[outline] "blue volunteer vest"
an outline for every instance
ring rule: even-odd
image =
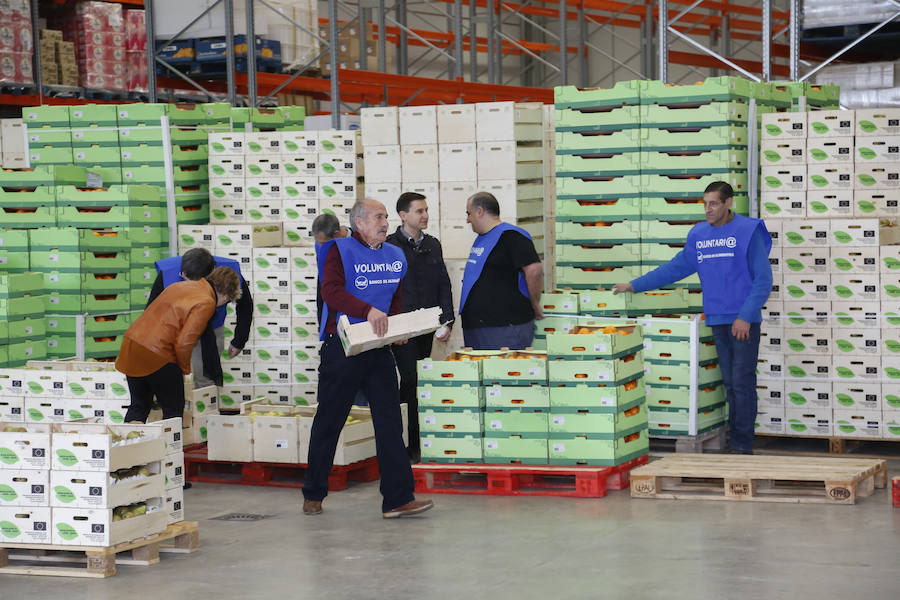
[[[181,257],[177,256],[159,260],[154,263],[157,270],[163,277],[163,284],[164,288],[172,284],[183,280],[181,276],[182,267],[181,262]],[[231,259],[214,256],[216,267],[227,267],[236,272],[243,283],[239,262]],[[214,328],[218,328],[224,325],[226,314],[226,305],[217,307],[212,320],[212,324]]]
[[[532,241],[532,236],[522,228],[503,222],[486,233],[478,236],[473,243],[463,276],[459,314],[461,315],[470,291],[480,277],[487,259],[495,247],[503,233],[510,230],[518,232]],[[519,271],[518,276],[518,289],[526,298],[530,298],[523,272]]]
[[[739,312],[752,286],[748,263],[747,254],[750,241],[757,228],[761,228],[766,233],[767,253],[771,248],[771,239],[762,220],[742,216],[735,214],[733,220],[725,225],[714,227],[705,222],[698,223],[688,233],[685,251],[696,267],[702,284],[704,312],[709,315],[724,315],[735,314]]]
[[[393,297],[407,271],[407,264],[402,250],[393,244],[383,243],[380,249],[372,249],[351,237],[332,240],[340,253],[345,275],[345,288],[350,294],[387,314],[390,308]],[[329,308],[326,301],[323,307],[322,320],[320,326],[320,340],[325,340],[324,327],[328,320]],[[351,323],[364,322],[364,318],[347,316]],[[338,312],[335,319],[339,319],[343,313]]]
[[[317,264],[317,292],[321,297],[321,283],[327,254],[334,243],[333,239],[323,243],[315,242],[315,248]],[[323,300],[322,305],[322,311],[319,317],[320,323],[320,340],[324,339],[324,329],[328,314],[327,307]]]

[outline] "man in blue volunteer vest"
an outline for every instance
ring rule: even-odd
[[[345,227],[340,225],[338,218],[332,213],[324,213],[317,216],[314,220],[311,227],[311,234],[315,241],[315,249],[317,261],[317,318],[321,326],[321,319],[323,304],[321,292],[321,277],[325,259],[328,251],[336,238],[343,238],[349,236],[349,230]]]
[[[671,261],[628,283],[616,284],[614,293],[647,291],[671,284],[697,272],[701,281],[706,323],[712,328],[729,406],[729,450],[733,453],[752,454],[755,422],[757,410],[756,371],[760,338],[761,310],[771,291],[772,274],[768,256],[772,244],[770,236],[762,220],[740,216],[732,211],[734,191],[728,183],[720,181],[709,184],[704,194],[706,221],[696,224],[688,234],[685,247]]]
[[[187,251],[182,257],[171,257],[159,260],[155,264],[158,274],[150,293],[148,305],[167,287],[173,283],[185,280],[197,280],[207,276],[216,267],[228,267],[237,273],[240,278],[242,294],[235,307],[237,322],[233,338],[228,346],[228,354],[232,359],[239,354],[248,341],[252,320],[253,304],[249,288],[241,273],[239,263],[235,260],[211,255],[205,248],[195,248]],[[217,308],[192,355],[192,369],[195,387],[203,387],[207,385],[222,385],[222,372],[220,354],[224,348],[224,324],[227,308],[223,305]]]
[[[499,203],[493,195],[487,192],[478,192],[467,200],[467,220],[476,234],[464,272],[460,302],[460,311],[465,346],[478,350],[523,349],[532,345],[535,329],[535,319],[543,318],[540,297],[543,286],[543,273],[542,266],[529,233],[523,229],[501,221]]]
[[[381,479],[382,511],[384,518],[393,518],[421,513],[433,507],[432,501],[415,501],[413,475],[402,435],[402,423],[395,361],[390,349],[382,346],[347,358],[337,332],[337,320],[345,314],[352,323],[368,321],[377,337],[384,337],[388,328],[388,316],[402,311],[401,281],[407,270],[403,252],[395,246],[384,243],[388,229],[386,209],[381,203],[368,199],[356,203],[349,214],[353,232],[351,237],[334,240],[325,257],[321,275],[323,305],[317,409],[310,434],[308,466],[303,489],[303,512],[307,515],[321,514],[338,440],[358,391],[363,390],[369,403],[376,439],[376,449]]]

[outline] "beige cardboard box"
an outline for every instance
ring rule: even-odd
[[[807,136],[806,132],[807,126],[807,113],[770,113],[761,115],[762,131],[761,136],[763,140],[788,138],[789,139],[805,139]]]
[[[835,410],[839,409],[857,411],[882,411],[881,384],[876,382],[835,381],[832,388],[832,406]]]
[[[119,480],[112,480],[110,474],[97,471],[51,471],[50,480],[51,493],[50,502],[51,507],[70,508],[113,508],[163,496],[165,489],[165,477],[161,472],[161,461],[144,465],[149,475],[141,475]]]
[[[865,190],[856,189],[854,193],[854,217],[895,217],[900,216],[900,190],[865,189]]]
[[[860,356],[880,356],[882,349],[881,331],[877,329],[845,328],[832,328],[832,350],[835,355]]]
[[[318,150],[319,131],[286,131],[280,132],[280,145],[282,155],[291,155],[316,154]]]
[[[811,164],[807,166],[807,190],[854,190],[854,168],[853,164],[838,164],[819,164],[815,165]]]
[[[764,193],[769,192],[798,192],[807,190],[807,167],[804,165],[781,165],[777,166],[763,166],[761,172],[760,191]]]
[[[807,140],[807,155],[809,164],[853,164],[854,160],[854,140],[853,136],[840,136],[842,137],[814,138]]]
[[[399,145],[399,112],[396,106],[374,107],[360,109],[362,139],[364,147]]]
[[[883,437],[887,439],[900,439],[900,410],[886,410],[882,412],[882,424],[883,422],[882,433]]]
[[[878,246],[880,242],[880,230],[879,219],[833,219],[831,223],[831,245],[838,247]]]
[[[783,410],[785,405],[785,381],[776,379],[766,379],[764,380],[759,380],[757,384],[757,397],[758,405],[761,411],[766,411],[770,408],[780,409]]]
[[[53,543],[59,545],[86,546],[110,546],[159,533],[167,528],[167,518],[162,497],[147,502],[147,514],[117,521],[113,521],[113,509],[57,508],[53,508]]]
[[[761,330],[759,352],[765,354],[783,354],[784,350],[784,330],[780,328],[766,328]]]
[[[831,348],[832,344],[831,329],[827,328],[812,328],[808,327],[798,328],[786,326],[784,332],[785,342],[785,355],[822,355],[830,357],[832,353]]]
[[[850,189],[830,190],[811,190],[806,191],[806,216],[813,218],[848,218],[853,216],[854,208],[854,191]]]
[[[352,177],[341,177],[333,176],[328,178],[320,177],[318,182],[320,210],[328,207],[329,203],[336,202],[347,203],[351,206],[358,199],[358,191],[356,179]],[[399,162],[397,168],[399,171]]]
[[[475,142],[469,143],[443,144],[439,147],[439,168],[441,181],[461,181],[471,177],[476,172],[477,158]]]
[[[368,408],[352,408],[350,416],[358,421],[345,424],[337,443],[337,448],[334,461],[334,465],[344,465],[363,460],[375,456],[375,435],[370,413]],[[308,462],[308,452],[312,425],[316,407],[301,407],[294,407],[295,413],[301,415],[299,422],[299,461],[302,465]]]
[[[439,144],[459,144],[476,143],[476,117],[475,112],[476,104],[447,104],[445,105],[438,105],[436,115],[437,119],[438,139]]]
[[[832,406],[832,383],[827,381],[798,381],[788,380],[785,384],[785,406],[788,408],[807,408],[830,409]]]
[[[543,129],[542,124],[543,119],[541,103],[516,103],[508,101],[504,102],[487,102],[475,104],[476,120],[476,141],[537,141],[541,139]]]
[[[17,506],[49,506],[50,494],[50,470],[23,470],[3,468],[0,472],[0,507]]]
[[[185,482],[185,475],[184,456],[183,452],[176,452],[166,456],[162,462],[165,489],[168,490],[178,488],[182,488]]]
[[[865,301],[875,301],[879,300],[880,294],[879,290],[880,280],[880,274],[855,274],[833,273],[831,276],[831,294],[835,299],[839,298],[854,302]]]
[[[879,270],[879,263],[880,249],[876,247],[830,247],[829,272],[833,274],[877,274]]]
[[[400,143],[402,146],[427,144],[432,145],[438,144],[436,106],[405,106],[399,108],[398,113]]]
[[[827,274],[805,274],[801,275],[791,274],[785,274],[783,277],[783,283],[785,294],[784,302],[791,301],[801,301],[805,302],[814,301],[829,301],[831,297],[831,277]]]
[[[401,146],[401,157],[403,182],[435,182],[439,180],[439,157],[437,144],[422,144],[418,145]]]
[[[760,205],[760,217],[764,219],[772,219],[805,217],[807,214],[807,192],[801,191],[797,192],[765,192],[761,194]]]
[[[51,542],[52,520],[52,510],[47,506],[31,506],[27,507],[17,506],[0,506],[0,522],[4,522],[3,531],[4,541],[10,543],[35,544],[47,544]]]
[[[835,384],[840,381],[881,381],[881,356],[856,356],[836,355],[832,357],[832,367],[835,380]]]
[[[0,396],[0,422],[24,422],[24,396]]]
[[[798,248],[783,248],[781,252],[783,267],[783,271],[786,275],[801,274],[825,274],[829,272],[829,257],[830,255],[828,247],[802,247]]]
[[[831,224],[830,220],[798,220],[783,220],[781,233],[783,239],[782,248],[803,247],[826,247],[830,244],[831,236]]]
[[[785,318],[785,328],[800,328],[827,329],[832,327],[831,318],[831,302],[827,301],[788,301],[784,303]]]
[[[53,470],[75,471],[101,471],[105,473],[138,465],[144,465],[162,460],[166,453],[165,441],[163,431],[165,427],[160,424],[128,425],[110,425],[75,423],[53,424],[51,440],[53,450],[51,466]],[[114,433],[120,440],[114,439]],[[136,436],[128,439],[128,435]]]
[[[757,362],[757,374],[760,379],[780,379],[784,377],[785,367],[785,356],[781,353],[773,353],[759,352]]]
[[[854,190],[859,191],[870,189],[873,190],[892,190],[900,187],[900,164],[896,163],[879,163],[871,164],[855,163],[854,168],[855,175]]]
[[[805,165],[807,161],[806,151],[807,141],[805,138],[785,138],[779,139],[766,139],[762,140],[760,150],[760,165],[765,166],[796,165]]]
[[[401,181],[402,168],[400,146],[391,145],[385,146],[366,145],[364,151],[364,161],[367,173],[366,184],[376,184],[393,183]]]
[[[900,161],[900,135],[875,135],[873,136],[857,136],[856,141],[856,146],[855,159],[857,163],[887,163]]]
[[[880,311],[880,303],[877,301],[863,301],[859,302],[847,301],[831,301],[832,322],[834,327],[850,327],[858,329],[871,329],[880,327],[881,321],[879,317]]]
[[[0,457],[5,468],[20,469],[49,470],[51,465],[50,461],[51,455],[50,424],[44,424],[5,421],[0,423]],[[17,429],[23,428],[27,431],[7,431],[8,428]]]
[[[855,135],[856,117],[854,110],[830,110],[828,111],[814,111],[808,115],[808,126],[807,135],[810,140],[814,139],[849,136]]]
[[[292,463],[299,463],[299,419],[289,412],[285,412],[285,416],[264,416],[263,412],[251,412],[252,419],[254,442],[254,460],[259,462]],[[290,411],[294,407],[284,406],[285,411]]]
[[[830,378],[832,368],[831,363],[832,357],[827,354],[812,355],[810,354],[791,354],[785,355],[784,360],[786,368],[786,377],[804,381],[821,380],[826,380]]]
[[[184,492],[183,487],[179,486],[174,488],[166,490],[164,499],[165,511],[167,518],[166,524],[170,525],[184,520]]]
[[[246,136],[245,132],[210,132],[208,139],[208,149],[210,156],[210,163],[212,163],[212,155],[241,157],[245,156]]]
[[[388,331],[383,337],[376,336],[372,329],[372,325],[367,322],[356,323],[351,325],[346,316],[342,315],[338,322],[338,331],[346,356],[352,356],[373,349],[382,347],[394,342],[407,339],[436,331],[441,325],[440,320],[441,310],[438,306],[395,315],[388,317]]]
[[[787,422],[786,433],[791,435],[800,436],[831,436],[833,431],[832,428],[832,413],[830,408],[826,409],[816,409],[802,408],[796,409],[788,408],[785,412]]]
[[[847,410],[835,408],[833,412],[834,426],[834,435],[838,437],[869,438],[879,439],[883,437],[884,423],[881,410],[870,411],[849,409]]]
[[[764,409],[760,409],[757,413],[755,428],[756,433],[763,434],[785,434],[785,412],[784,408],[779,409],[775,407],[767,407]]]
[[[888,108],[874,108],[872,109],[857,109],[855,112],[856,121],[855,136],[861,136],[884,135],[896,135],[900,134],[900,109]]]
[[[211,460],[217,460],[235,462],[253,462],[253,427],[249,416],[241,415],[234,416],[218,415],[209,415],[207,419],[208,435],[208,455]]]

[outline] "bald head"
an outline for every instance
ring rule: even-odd
[[[350,221],[355,229],[370,246],[378,246],[385,241],[388,229],[388,214],[384,205],[376,200],[366,198],[355,203],[350,212]]]

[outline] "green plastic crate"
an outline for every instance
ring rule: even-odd
[[[130,310],[144,310],[148,304],[150,293],[150,287],[143,289],[133,289],[129,294],[129,302]]]
[[[77,229],[79,240],[78,248],[82,251],[115,251],[130,250],[132,246],[127,231],[119,227],[114,228],[100,229]]]
[[[671,243],[676,244],[685,242],[688,232],[693,228],[695,224],[690,222],[654,220],[646,220],[641,222],[641,238],[642,242],[665,243]]]
[[[113,358],[118,356],[124,334],[117,335],[86,336],[85,341],[85,358]]]
[[[624,358],[612,359],[552,360],[548,362],[548,373],[551,386],[558,384],[576,384],[583,383],[597,385],[608,384],[619,385],[640,377],[644,369],[644,363],[640,353],[633,356]]]
[[[608,154],[584,156],[572,154],[556,154],[556,177],[572,177],[576,178],[591,177],[603,177],[629,175],[638,175],[641,171],[641,162],[642,152],[625,152],[612,155]]]
[[[419,416],[420,433],[425,434],[480,435],[482,428],[482,414],[480,410],[462,408],[458,409],[441,409],[434,407],[419,407]]]
[[[133,246],[138,247],[143,247],[147,246],[168,248],[168,227],[148,225],[141,225],[139,226],[133,226],[126,228],[128,234]]]
[[[46,317],[48,335],[54,335],[64,337],[74,337],[76,334],[76,327],[77,317]]]
[[[434,361],[427,359],[417,362],[417,379],[419,384],[430,383],[434,385],[464,385],[481,386],[481,361]]]
[[[641,263],[644,265],[661,265],[667,263],[679,253],[684,248],[684,244],[641,243]]]
[[[588,320],[581,320],[578,325],[578,331],[592,330],[592,333],[561,333],[548,335],[548,357],[552,360],[561,358],[570,359],[617,358],[628,356],[641,350],[643,346],[643,340],[640,325],[617,327],[617,333],[604,333],[603,329],[607,327],[608,323]],[[626,332],[626,336],[619,333]]]
[[[82,273],[81,294],[115,294],[127,292],[131,291],[130,275],[128,271],[122,272],[98,273],[96,272]]]
[[[746,150],[748,142],[748,130],[746,126],[730,124],[726,125],[709,126],[693,128],[648,128],[642,129],[640,142],[642,151],[652,150],[657,151],[681,151],[699,149],[709,150],[718,149],[742,149]]]
[[[22,118],[27,128],[67,128],[70,126],[69,115],[69,107],[65,106],[55,106],[43,105],[41,106],[31,106],[22,108]]]
[[[114,129],[117,125],[117,111],[115,105],[107,104],[83,104],[83,105],[68,106],[69,116],[69,122],[73,128],[80,126],[96,125]]]
[[[789,106],[786,96],[773,95],[771,87],[734,76],[707,77],[702,83],[683,85],[671,85],[657,80],[641,82],[641,103],[646,105],[653,104],[666,105],[709,102],[748,101],[755,98],[762,103]]]
[[[557,244],[556,249],[556,259],[557,265],[585,266],[624,266],[641,264],[641,244],[635,243],[613,245],[575,245]]]
[[[114,185],[121,185],[123,182],[123,171],[121,166],[103,167],[105,166],[92,166],[87,167],[88,172],[94,177],[99,177],[99,185],[107,186]]]
[[[79,273],[81,268],[80,259],[80,253],[76,250],[60,250],[51,249],[47,250],[32,250],[29,254],[29,260],[33,269],[43,271],[53,271],[63,273]]]
[[[641,105],[640,110],[640,116],[642,127],[655,129],[664,128],[694,128],[728,126],[746,124],[748,120],[749,104],[741,101],[731,102],[711,102],[691,107],[668,106],[657,104]]]
[[[128,126],[134,126],[144,124],[155,125],[159,125],[161,117],[167,115],[167,110],[168,104],[135,103],[131,104],[116,105],[117,117],[117,122],[119,127]]]
[[[641,196],[644,182],[642,176],[632,175],[628,176],[614,176],[588,179],[569,177],[557,177],[556,182],[557,200],[593,200],[627,198]]]
[[[556,222],[555,227],[557,242],[561,244],[614,244],[639,243],[641,239],[641,221],[634,220],[613,222],[607,221],[581,222]],[[605,223],[599,226],[595,223]]]
[[[670,386],[646,385],[646,392],[647,403],[651,408],[668,409],[687,409],[690,405],[690,386]],[[723,404],[726,398],[724,384],[719,383],[711,385],[698,387],[697,403],[698,409],[706,409]]]
[[[565,199],[556,201],[556,220],[564,222],[609,222],[627,220],[639,221],[641,217],[641,198],[635,197],[598,200],[579,200]]]
[[[640,150],[642,130],[638,129],[624,129],[619,131],[599,132],[556,132],[556,155],[594,153],[606,153],[635,152]]]
[[[681,288],[689,290],[701,290],[699,275],[695,273],[672,284],[666,285],[661,287],[660,290],[675,290]],[[642,265],[641,270],[642,275],[649,273],[659,267],[652,265]]]
[[[596,316],[610,316],[626,314],[628,311],[628,305],[626,295],[616,295],[610,290],[601,290],[593,289],[582,291],[579,296],[579,313],[583,315]]]
[[[787,92],[790,96],[794,105],[798,104],[801,97],[806,96],[807,107],[826,108],[833,106],[838,109],[840,97],[840,86],[831,84],[816,84],[805,81],[801,82],[781,81],[775,81],[771,83],[778,91]]]
[[[165,168],[160,166],[128,166],[122,169],[122,180],[124,184],[131,185],[145,184],[159,187],[164,189],[166,182]]]
[[[81,245],[81,232],[77,229],[73,227],[47,227],[49,228],[34,229],[29,231],[30,250],[33,252],[37,250],[54,250],[78,251]],[[44,267],[48,267],[52,265],[46,264],[45,263]]]
[[[444,437],[436,435],[430,435],[422,434],[421,439],[421,463],[457,463],[483,463],[483,455],[482,438],[480,434],[470,436],[452,437]]]
[[[588,109],[556,109],[555,114],[555,126],[556,132],[585,132],[616,131],[624,129],[636,129],[641,127],[639,106],[624,106],[605,111],[592,111]]]
[[[493,408],[485,411],[483,424],[485,438],[497,436],[506,437],[512,434],[546,439],[548,432],[548,417],[549,411],[545,408],[515,408],[511,409],[505,408]]]
[[[0,170],[0,187],[7,191],[26,188],[33,188],[37,186],[70,185],[85,186],[86,180],[86,168],[73,165],[54,166],[45,165],[26,169]]]
[[[12,191],[8,192],[0,189],[0,206],[12,209],[29,207],[46,206],[51,207],[55,206],[56,202],[54,190],[53,186],[38,186],[29,191]]]
[[[175,186],[175,197],[177,206],[189,206],[206,203],[209,204],[209,186],[206,184],[197,184],[199,185],[181,186]]]
[[[193,224],[204,225],[210,223],[210,209],[209,204],[198,204],[200,205],[182,206],[176,206],[176,223],[180,225],[185,224]]]
[[[559,266],[557,270],[557,284],[564,286],[582,290],[587,289],[610,288],[617,283],[629,282],[641,275],[641,268],[633,266],[619,267],[606,267],[607,270],[589,270],[585,267]]]
[[[651,409],[649,413],[650,427],[650,434],[654,436],[679,436],[688,434],[690,413],[688,409],[677,409],[667,410]],[[725,405],[700,410],[697,415],[697,433],[704,433],[722,425],[727,419]]]
[[[597,386],[581,384],[550,387],[550,401],[551,413],[588,409],[592,412],[616,412],[621,409],[630,408],[642,402],[645,395],[643,378],[639,378],[630,383],[618,385]]]
[[[208,161],[208,146],[204,144],[194,146],[185,144],[186,145],[177,145],[172,147],[173,161],[173,165],[201,165],[205,167]]]
[[[530,465],[547,464],[547,441],[546,437],[533,438],[516,435],[505,437],[492,436],[483,440],[484,450],[484,462],[488,464],[526,464]]]
[[[642,326],[645,338],[662,340],[677,339],[688,340],[690,336],[691,321],[693,321],[694,317],[686,316],[675,318],[643,318],[639,320]],[[698,324],[698,331],[699,339],[703,341],[709,341],[713,339],[712,329],[701,319]]]
[[[117,336],[125,333],[132,323],[135,315],[127,314],[101,315],[90,316],[85,319],[85,335],[93,337],[112,336]]]
[[[521,385],[525,386],[535,384],[545,385],[547,381],[547,360],[545,355],[537,357],[509,359],[497,357],[485,359],[482,363],[482,383],[487,386],[492,385]]]
[[[57,225],[57,210],[55,206],[19,207],[0,206],[0,226],[21,229],[29,229],[47,227],[53,227]]]
[[[664,341],[647,339],[644,343],[644,358],[647,362],[670,364],[688,364],[690,360],[685,341],[681,340],[674,340]],[[714,342],[700,342],[698,350],[698,359],[702,365],[717,360],[717,354]]]
[[[558,86],[554,88],[554,101],[556,109],[579,108],[593,108],[614,107],[630,105],[636,105],[640,103],[640,80],[635,80],[618,82],[611,88],[607,89],[601,88],[579,88],[575,86]]]
[[[39,294],[43,293],[44,287],[44,281],[41,273],[32,273],[10,274],[4,272],[0,272],[0,298],[20,298],[26,296]]]
[[[68,165],[73,163],[73,151],[71,147],[62,147],[44,146],[42,147],[30,146],[28,150],[31,164],[43,166],[54,165]]]
[[[10,319],[7,323],[8,325],[8,333],[7,338],[9,343],[12,344],[34,339],[42,339],[46,337],[46,319],[41,316],[36,317]]]
[[[77,339],[73,336],[69,337],[56,335],[51,335],[46,338],[47,348],[47,359],[52,360],[74,357],[77,351]]]
[[[647,406],[642,398],[635,405],[621,407],[615,412],[593,411],[589,409],[578,408],[574,409],[554,409],[549,418],[549,428],[550,436],[587,434],[593,439],[613,439],[641,431],[647,428]]]
[[[132,146],[141,145],[161,146],[163,142],[163,133],[161,128],[159,122],[154,123],[138,124],[131,126],[122,126],[117,130],[119,147],[124,149]],[[204,142],[206,138],[205,133],[192,128],[184,135],[199,144]],[[182,130],[175,127],[170,127],[170,135],[172,143],[176,143],[175,138],[176,134],[180,134]],[[180,137],[179,142],[184,140]]]
[[[646,455],[649,449],[649,439],[646,430],[612,440],[592,439],[585,435],[577,436],[561,435],[548,440],[549,464],[567,465],[614,466]]]
[[[73,315],[82,314],[81,294],[74,294],[54,292],[49,292],[44,295],[45,304],[43,308],[47,315]]]
[[[159,167],[164,165],[164,153],[161,146],[147,145],[131,145],[117,150],[120,154],[120,161],[123,168],[127,168],[133,166],[155,166]]]
[[[746,149],[742,150],[732,148],[703,151],[699,150],[685,150],[673,152],[657,151],[641,151],[640,156],[640,168],[642,173],[657,174],[698,174],[739,172],[747,169],[748,162]]]
[[[8,363],[9,367],[18,368],[25,367],[28,361],[37,361],[46,360],[47,356],[47,342],[45,338],[43,339],[28,340],[22,342],[12,343],[7,346],[8,358]]]
[[[44,147],[67,148],[71,148],[73,143],[71,131],[69,129],[45,127],[43,128],[28,128],[26,133],[29,147],[39,148]]]
[[[140,247],[130,249],[130,258],[131,268],[142,267],[154,268],[155,262],[168,257],[168,252],[159,247]]]
[[[427,407],[456,408],[467,408],[480,411],[485,405],[484,388],[476,385],[461,385],[453,386],[425,384],[420,383],[417,389],[418,406],[422,408]]]
[[[484,388],[485,407],[490,410],[497,409],[547,409],[550,405],[550,391],[549,387],[536,385],[528,386],[495,385]]]
[[[27,251],[15,250],[7,250],[0,247],[0,269],[8,273],[19,273],[27,271],[30,269],[29,253]]]
[[[102,293],[98,294],[86,293],[81,293],[81,302],[83,310],[87,313],[92,314],[107,314],[127,311],[131,309],[129,293],[122,292],[110,294]]]
[[[678,387],[690,385],[691,372],[682,364],[663,364],[646,362],[645,367],[645,386],[674,386]],[[716,363],[698,367],[697,378],[698,385],[705,387],[711,387],[722,381],[721,371]]]
[[[75,148],[72,152],[72,158],[69,162],[88,167],[121,167],[121,160],[120,149],[115,146],[102,146],[94,145],[92,146]]]
[[[119,142],[119,133],[115,128],[111,128],[104,126],[84,126],[86,127],[73,128],[71,135],[71,144],[74,149],[87,148],[95,146],[118,148]]]
[[[661,196],[655,197],[641,197],[640,202],[641,217],[648,220],[670,220],[674,221],[681,220],[699,221],[705,219],[705,209],[701,198],[668,198]],[[749,206],[749,199],[745,196],[735,197],[735,209],[740,213],[740,206],[744,205]]]
[[[126,272],[130,267],[130,251],[122,250],[114,252],[101,251],[99,252],[80,252],[81,268],[84,273],[103,273]]]
[[[555,290],[550,292],[542,292],[540,299],[540,303],[545,314],[564,314],[577,315],[579,303],[578,296],[578,292],[567,290]]]
[[[177,165],[173,167],[174,183],[178,186],[208,184],[208,173],[205,166],[190,165],[188,166]]]

